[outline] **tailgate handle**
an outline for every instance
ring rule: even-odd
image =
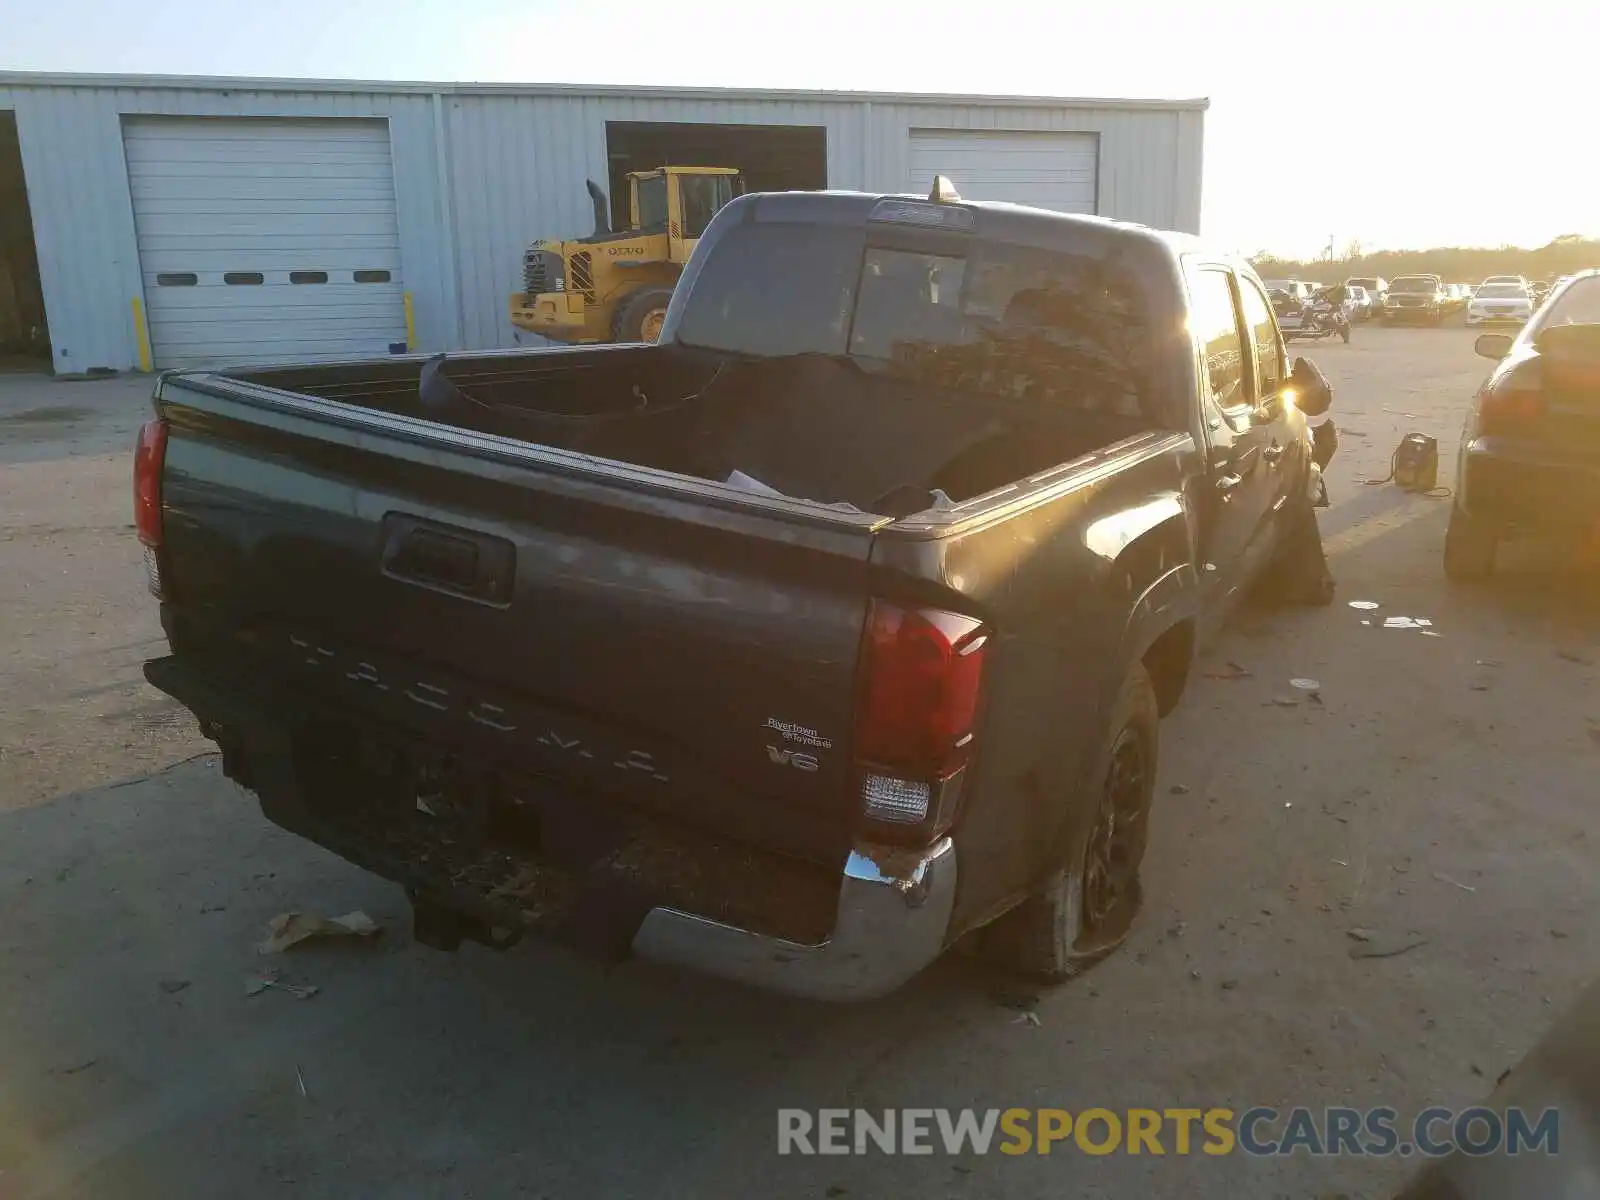
[[[514,546],[504,539],[392,512],[383,519],[382,572],[388,577],[484,603],[503,606],[510,602],[514,573]]]

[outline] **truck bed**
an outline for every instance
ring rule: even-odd
[[[822,357],[749,362],[654,346],[621,346],[458,357],[442,365],[444,382],[429,386],[424,361],[237,372],[240,381],[717,482],[739,472],[793,497],[904,516],[904,495],[938,491],[957,503],[1148,430],[1144,419],[984,395],[871,376],[849,360]]]

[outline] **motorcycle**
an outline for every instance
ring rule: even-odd
[[[1319,297],[1304,303],[1296,316],[1280,315],[1280,326],[1286,341],[1301,338],[1316,340],[1337,335],[1347,344],[1351,341],[1351,323],[1348,305],[1336,305],[1327,299]]]

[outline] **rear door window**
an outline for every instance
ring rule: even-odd
[[[1190,289],[1192,306],[1191,323],[1203,349],[1207,382],[1206,396],[1219,414],[1248,405],[1244,350],[1245,342],[1234,298],[1230,272],[1221,268],[1200,268],[1190,274]]]
[[[1257,371],[1257,399],[1273,395],[1280,390],[1286,377],[1285,352],[1271,308],[1261,288],[1252,279],[1240,277],[1240,288],[1245,323],[1250,330],[1254,346]]]

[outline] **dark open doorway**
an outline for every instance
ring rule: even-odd
[[[50,350],[33,229],[14,113],[0,110],[0,356],[17,356],[49,362]]]
[[[743,171],[746,191],[818,190],[827,187],[827,135],[824,127],[628,122],[607,122],[606,130],[609,168],[608,186],[614,227],[624,227],[628,218],[628,191],[624,177],[630,172],[667,166],[735,167]]]

